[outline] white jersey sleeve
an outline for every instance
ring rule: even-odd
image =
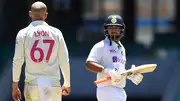
[[[102,62],[101,61],[102,56],[103,52],[102,54],[103,50],[103,46],[101,41],[100,43],[95,44],[91,50],[88,57],[86,61],[92,61],[98,63]]]
[[[18,82],[20,77],[21,71],[22,66],[24,62],[24,54],[25,56],[24,51],[24,37],[22,33],[22,29],[21,31],[19,31],[16,37],[15,49],[13,61],[13,80],[14,82]]]
[[[58,54],[58,58],[61,70],[62,70],[62,73],[64,77],[64,86],[65,86],[69,87],[70,85],[70,70],[69,59],[68,50],[63,36],[61,32],[58,30],[59,36],[59,46],[58,51],[59,49]]]

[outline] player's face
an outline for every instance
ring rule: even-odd
[[[110,39],[111,40],[115,41],[116,42],[117,41],[118,42],[121,38],[122,37],[121,32],[123,29],[123,27],[121,26],[114,25],[112,26],[107,26],[107,29],[106,30],[108,34],[108,36]]]
[[[121,29],[121,27],[119,26],[108,26],[107,29],[109,35],[120,35]]]

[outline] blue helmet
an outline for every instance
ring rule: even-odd
[[[119,41],[124,35],[125,25],[123,20],[121,16],[117,15],[110,15],[107,19],[104,24],[104,30],[105,36],[109,38],[110,40],[115,41]],[[112,28],[118,30],[117,33],[113,34],[109,33],[108,31],[109,27],[108,29],[109,26],[114,26],[118,28]]]

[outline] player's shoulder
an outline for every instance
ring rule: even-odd
[[[57,28],[53,26],[49,25],[49,26],[52,30],[60,35],[62,35],[61,29],[60,31],[58,28]]]
[[[92,47],[99,49],[100,49],[104,48],[105,42],[104,44],[104,40],[102,40],[98,42]]]
[[[123,50],[125,50],[125,49],[124,45],[120,42],[120,44]]]
[[[61,39],[62,37],[63,39],[63,35],[61,31],[61,30],[53,26],[50,26],[49,24],[49,26],[54,33],[53,34]]]
[[[126,50],[123,44],[120,42],[121,48],[123,52],[124,50],[125,55],[126,54]]]
[[[25,35],[30,28],[30,26],[27,26],[27,27],[20,29],[17,34],[17,38],[19,36],[25,36]]]
[[[28,30],[30,26],[28,26],[24,28],[19,30],[19,33],[24,33],[28,31],[26,30]]]

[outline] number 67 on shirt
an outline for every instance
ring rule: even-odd
[[[35,40],[35,41],[31,49],[30,54],[32,61],[37,62],[35,63],[40,62],[43,60],[44,56],[44,52],[42,48],[38,47],[37,46],[39,42],[39,40]],[[46,62],[48,62],[52,52],[52,49],[54,45],[54,40],[43,40],[44,45],[45,44],[49,44],[49,46],[46,58]],[[37,59],[36,59],[34,54],[36,50],[37,51],[40,53],[40,57]]]

